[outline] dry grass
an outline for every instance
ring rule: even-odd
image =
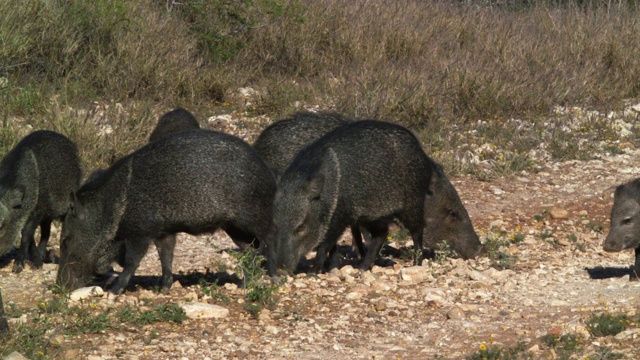
[[[19,117],[42,127],[62,129],[83,140],[92,136],[88,120],[65,125],[65,105],[91,112],[94,101],[121,102],[130,118],[110,125],[137,129],[134,137],[129,130],[113,145],[92,145],[86,149],[87,161],[101,163],[140,144],[154,121],[149,108],[182,106],[214,112],[219,105],[275,117],[283,116],[301,107],[319,105],[356,117],[385,119],[407,125],[420,134],[427,150],[453,170],[470,171],[452,151],[470,144],[456,133],[476,128],[478,120],[486,120],[485,136],[498,146],[519,146],[519,154],[541,145],[545,123],[555,106],[580,106],[587,109],[612,110],[640,96],[639,15],[635,2],[575,1],[536,2],[532,7],[527,1],[470,1],[466,2],[402,0],[310,1],[300,0],[239,2],[230,0],[170,2],[145,1],[37,1],[0,4],[0,77],[0,115],[3,120]],[[560,141],[574,141],[575,135],[560,134],[549,141],[559,159],[584,153],[583,149],[564,146]],[[515,117],[534,124],[526,131],[520,131],[522,141],[513,141],[513,131],[503,125]],[[247,85],[259,91],[260,97],[248,105],[236,92]],[[507,171],[523,167],[507,163],[501,167]],[[528,159],[518,156],[515,161],[528,167]]]

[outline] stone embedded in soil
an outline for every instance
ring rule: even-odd
[[[465,315],[463,311],[458,307],[453,307],[447,314],[447,318],[450,319],[461,319],[465,317]]]
[[[187,317],[191,319],[203,319],[214,318],[219,319],[226,318],[229,314],[229,310],[221,306],[213,304],[209,304],[198,302],[192,302],[190,303],[180,304],[184,311]]]
[[[4,358],[3,360],[29,360],[21,354],[15,351],[14,351]]]
[[[71,301],[78,302],[82,300],[86,300],[92,297],[101,297],[105,294],[102,288],[98,286],[92,286],[90,287],[85,287],[74,290],[70,295],[69,298]]]
[[[430,267],[426,266],[412,266],[401,269],[400,274],[401,279],[405,281],[409,282],[413,284],[418,284],[431,278],[432,276],[430,272],[431,271]]]
[[[569,212],[565,209],[558,207],[552,207],[549,211],[549,213],[552,219],[565,219],[569,217]]]

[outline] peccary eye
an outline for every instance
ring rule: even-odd
[[[622,225],[629,225],[631,223],[632,219],[630,218],[626,218],[622,220]]]
[[[449,210],[448,216],[454,218],[454,219],[458,219],[458,215],[457,212],[453,211],[454,210]]]

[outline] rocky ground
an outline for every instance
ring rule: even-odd
[[[154,293],[154,282],[160,274],[160,265],[155,250],[148,253],[127,291],[118,297],[103,295],[82,301],[97,310],[130,306],[144,310],[159,304],[209,303],[223,307],[210,318],[195,317],[178,324],[163,322],[137,326],[126,324],[95,333],[62,336],[54,330],[44,335],[52,339],[46,355],[54,358],[131,359],[461,359],[490,346],[510,347],[522,342],[533,358],[558,359],[558,354],[541,343],[539,337],[548,334],[577,334],[581,339],[581,350],[574,353],[574,358],[604,358],[607,349],[633,360],[640,352],[640,330],[634,328],[616,336],[594,338],[587,330],[584,320],[591,315],[606,311],[633,315],[640,310],[640,282],[629,282],[629,268],[633,261],[633,252],[605,253],[601,245],[608,229],[608,218],[613,196],[610,187],[640,175],[640,151],[628,148],[623,153],[594,160],[551,163],[539,171],[485,181],[468,176],[451,179],[466,205],[483,242],[502,243],[491,256],[468,261],[438,257],[414,268],[407,257],[388,256],[370,271],[361,273],[350,265],[326,274],[314,276],[302,274],[289,278],[272,297],[275,303],[257,314],[247,311],[241,281],[234,274],[238,250],[223,233],[197,237],[180,235],[174,262],[175,283],[169,295]],[[17,275],[11,272],[10,257],[4,257],[0,269],[0,285],[6,308],[10,303],[19,308],[35,308],[50,296],[47,286],[55,281],[57,264],[46,264],[43,270],[28,269]],[[221,288],[211,297],[198,284],[201,278],[221,283]],[[411,244],[397,231],[389,242],[392,247],[403,249]],[[11,319],[11,327],[18,327],[21,321],[32,322],[33,313],[28,313],[21,318]]]

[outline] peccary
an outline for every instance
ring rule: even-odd
[[[183,131],[195,129],[199,129],[200,126],[196,118],[188,111],[182,108],[178,108],[164,114],[159,120],[149,139],[149,143],[155,141],[165,136]]]
[[[350,120],[338,114],[330,112],[325,112],[315,113],[306,111],[295,113],[289,118],[278,121],[265,128],[253,144],[253,147],[267,165],[273,172],[277,179],[281,176],[292,161],[297,153],[305,147],[314,142],[330,131],[334,129],[350,122]]]
[[[72,196],[71,209],[64,221],[60,263],[56,283],[70,289],[85,285],[95,275],[105,274],[114,260],[122,264],[123,270],[110,291],[117,294],[124,290],[152,241],[156,244],[162,267],[162,290],[167,293],[172,283],[172,261],[177,232],[199,234],[223,228],[240,247],[248,246],[254,239],[265,240],[271,225],[271,208],[276,186],[270,171],[250,146],[240,139],[230,135],[206,130],[191,130],[160,139],[119,160],[109,168],[98,173]]]
[[[633,281],[637,281],[640,273],[640,178],[618,186],[615,191],[614,196],[614,203],[611,212],[610,223],[611,221],[611,228],[603,244],[604,250],[608,252],[616,252],[627,249],[635,248],[635,263],[630,278]]]
[[[360,267],[368,270],[375,260],[388,233],[388,224],[395,220],[408,229],[414,241],[414,248],[422,252],[423,231],[425,227],[425,208],[427,204],[440,205],[439,201],[427,201],[427,193],[437,199],[438,194],[429,194],[442,185],[442,181],[434,182],[432,191],[429,186],[438,166],[424,152],[415,136],[408,130],[398,125],[380,121],[366,120],[345,125],[334,130],[300,152],[286,170],[279,182],[274,202],[274,232],[268,248],[269,274],[275,277],[278,273],[294,271],[301,257],[318,244],[317,253],[313,266],[315,270],[321,270],[328,250],[334,249],[337,239],[347,226],[362,226],[372,235],[371,244]]]
[[[63,135],[47,130],[40,130],[27,135],[0,161],[0,255],[8,252],[16,243],[21,234],[21,240],[13,268],[13,272],[21,272],[28,255],[35,268],[41,268],[53,220],[62,220],[68,209],[69,194],[78,188],[81,178],[80,160],[75,144]],[[35,229],[40,226],[40,242],[37,247],[34,239]]]
[[[327,133],[334,129],[353,121],[334,112],[311,112],[303,111],[295,113],[290,117],[276,122],[265,128],[253,144],[254,148],[278,180],[292,161],[297,153],[320,138]],[[356,227],[351,228],[353,241],[358,250],[359,255],[363,257],[366,252],[362,239],[361,231]],[[364,230],[365,239],[369,240],[369,234]],[[337,259],[333,259],[334,264]]]

